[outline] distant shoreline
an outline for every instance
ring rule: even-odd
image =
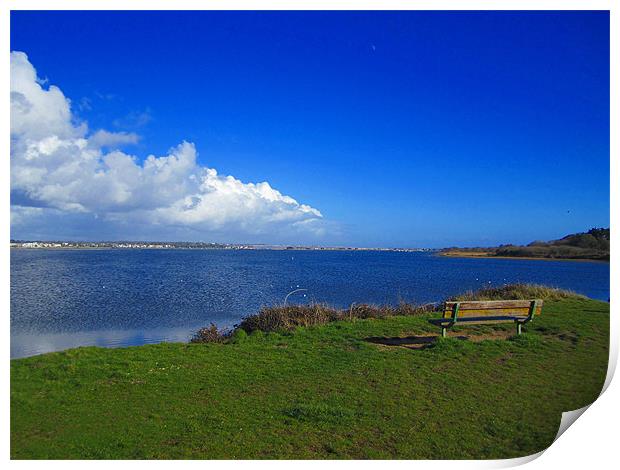
[[[330,251],[397,252],[435,252],[435,249],[411,249],[389,248],[362,248],[340,247],[308,247],[264,246],[233,246],[211,247],[206,246],[200,247],[166,246],[138,246],[134,247],[118,246],[10,246],[10,249],[21,250],[54,250],[58,251],[95,250],[180,250],[195,251],[199,250],[226,251]]]
[[[553,261],[591,262],[597,262],[610,264],[608,260],[581,258],[558,258],[536,257],[501,256],[494,255],[489,252],[478,252],[456,251],[439,251],[436,256],[456,258],[500,259],[521,260]]]
[[[184,247],[175,246],[163,247],[156,246],[126,247],[108,246],[94,247],[90,246],[36,247],[10,246],[10,250],[20,250],[29,251],[41,250],[64,251],[94,251],[113,250],[118,251],[127,250],[146,250],[159,251],[172,250],[195,251],[287,251],[310,251],[333,252],[337,251],[356,252],[420,252],[433,253],[437,256],[449,258],[526,260],[547,261],[592,262],[606,263],[609,264],[609,260],[578,258],[556,258],[534,257],[498,256],[483,252],[449,251],[444,252],[434,249],[401,249],[379,248],[348,248],[344,247],[340,248],[286,247]]]

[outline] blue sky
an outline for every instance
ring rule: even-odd
[[[97,147],[103,158],[115,149],[133,157],[139,168],[146,156],[167,157],[182,142],[191,143],[198,156],[191,175],[210,167],[245,184],[266,182],[286,199],[276,201],[248,186],[239,186],[247,210],[232,215],[240,200],[196,189],[177,194],[205,204],[200,213],[169,214],[176,200],[154,203],[157,179],[144,179],[151,189],[123,187],[131,201],[114,196],[114,203],[98,204],[80,191],[50,197],[50,188],[13,178],[23,168],[12,166],[12,196],[16,214],[12,228],[12,238],[131,239],[164,239],[367,246],[483,246],[553,238],[609,224],[609,15],[605,12],[11,12],[11,50],[27,54],[19,67],[34,67],[43,92],[56,85],[70,102],[72,130],[64,139],[90,139],[101,128],[116,136]],[[15,149],[34,131],[24,130],[15,139],[12,125],[12,143]],[[108,164],[110,189],[117,169]],[[12,165],[19,165],[18,150],[12,151]],[[217,225],[211,219],[213,210],[220,211]],[[29,99],[26,83],[19,93]],[[227,185],[219,175],[213,185]],[[79,123],[89,128],[76,134]],[[67,163],[75,154],[62,155]]]

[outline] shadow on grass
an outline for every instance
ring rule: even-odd
[[[395,337],[370,337],[363,339],[371,343],[386,346],[390,346],[405,347],[410,349],[419,350],[431,347],[439,340],[440,335],[417,335],[419,336]],[[513,333],[505,331],[492,331],[484,333],[478,332],[478,334],[469,335],[453,334],[448,333],[448,337],[452,339],[465,340],[476,342],[487,340],[507,340]]]
[[[365,341],[386,346],[395,346],[406,347],[410,349],[424,349],[432,346],[437,341],[438,337],[436,334],[431,336],[419,336],[397,337],[371,337],[365,338]]]

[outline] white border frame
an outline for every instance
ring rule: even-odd
[[[620,48],[620,8],[615,1],[545,0],[435,0],[410,1],[396,0],[297,0],[231,0],[227,1],[157,0],[4,0],[0,5],[0,41],[5,51],[4,59],[0,61],[0,87],[5,91],[0,94],[0,111],[6,127],[9,122],[9,68],[10,10],[267,10],[610,10],[610,69],[610,130],[618,129],[619,97],[618,93]],[[577,425],[573,426],[545,451],[528,457],[505,460],[471,461],[415,461],[416,467],[433,468],[459,467],[464,468],[493,468],[513,466],[532,461],[531,468],[543,468],[551,464],[565,468],[608,467],[608,462],[616,461],[616,428],[620,421],[620,385],[612,380],[618,357],[619,308],[611,304],[611,344],[607,379],[601,397],[588,408]],[[10,138],[6,128],[0,134],[0,147],[4,156],[0,173],[2,223],[0,227],[5,241],[0,250],[0,294],[5,311],[2,347],[4,354],[0,379],[2,383],[2,455],[5,461],[9,460],[10,426],[9,381],[10,333],[9,302],[10,250],[7,242],[10,238],[10,214],[9,205],[10,181],[9,172]],[[320,461],[251,461],[252,466],[260,468],[283,468],[293,465],[302,468],[330,465],[359,469],[385,465],[410,469],[411,461],[396,460],[389,463],[374,461],[342,461],[329,463]],[[610,168],[611,224],[615,230],[620,192],[618,158],[618,138],[611,131],[610,136]],[[617,250],[620,237],[612,230],[611,287],[620,285]],[[44,465],[60,469],[81,468],[85,461],[45,461]],[[204,461],[189,461],[181,463],[173,461],[150,462],[146,465],[169,468],[174,465],[205,466]],[[229,469],[240,464],[235,461],[208,461],[207,465]],[[20,467],[38,466],[42,463],[30,461],[10,461],[11,466]],[[89,461],[87,465],[100,468],[110,465],[107,461]],[[135,461],[122,461],[115,464],[123,466],[135,465]]]

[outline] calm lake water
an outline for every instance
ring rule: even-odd
[[[595,262],[546,261],[501,259],[465,259],[441,257],[431,253],[318,251],[145,250],[34,250],[12,249],[11,257],[11,357],[21,357],[86,345],[114,347],[168,341],[187,341],[194,331],[213,322],[222,327],[231,327],[244,316],[254,313],[262,306],[282,303],[287,293],[300,287],[308,290],[291,295],[288,303],[323,302],[342,307],[355,303],[395,304],[401,301],[422,303],[439,301],[449,295],[490,285],[495,286],[516,282],[533,282],[570,289],[596,299],[607,300],[609,296],[609,263]]]

